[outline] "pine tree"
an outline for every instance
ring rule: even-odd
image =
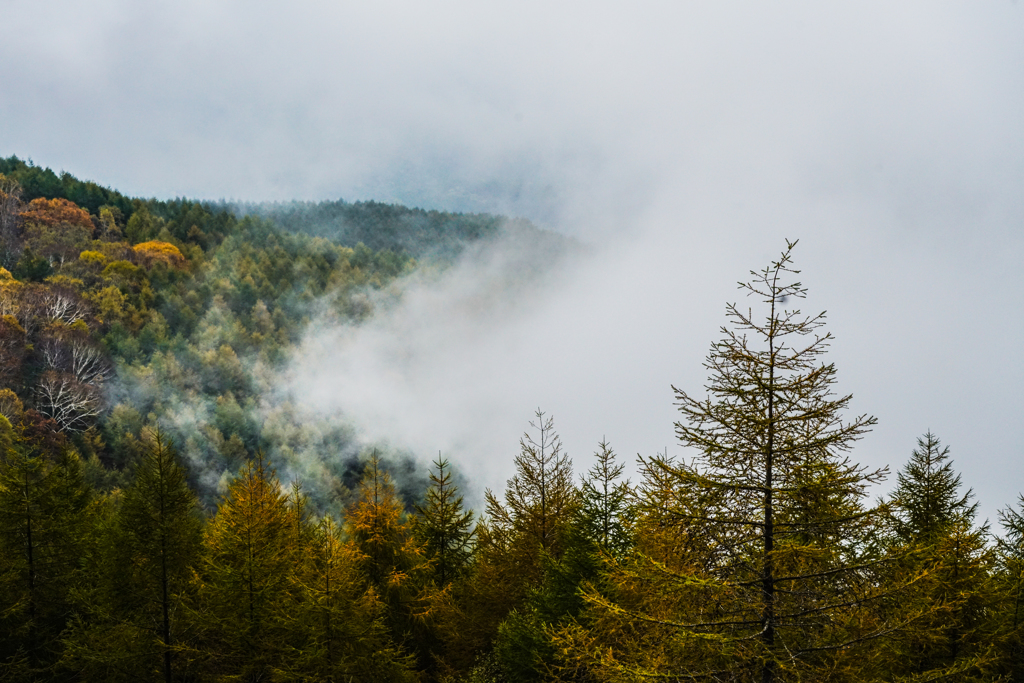
[[[598,674],[616,677],[739,680],[855,679],[857,645],[886,631],[869,610],[886,592],[874,581],[879,562],[864,552],[881,515],[862,504],[868,486],[885,476],[853,464],[845,453],[876,421],[869,416],[842,419],[852,397],[833,395],[837,369],[821,360],[832,336],[821,332],[826,314],[807,316],[785,305],[806,295],[791,266],[792,243],[788,243],[780,258],[739,286],[766,307],[763,319],[733,303],[726,307],[731,326],[723,328],[723,339],[713,345],[705,363],[710,375],[706,399],[675,389],[682,418],[675,426],[681,444],[697,453],[689,462],[662,457],[646,460],[642,491],[665,507],[639,512],[636,555],[613,572],[617,596],[588,592],[595,628],[609,637],[605,650],[578,632],[568,648],[584,651]]]

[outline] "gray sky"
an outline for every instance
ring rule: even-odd
[[[1024,396],[1024,4],[1004,1],[701,3],[399,2],[34,2],[7,0],[0,49],[0,155],[16,154],[139,195],[250,199],[378,199],[436,208],[520,214],[600,247],[590,261],[561,267],[542,288],[500,279],[503,266],[462,268],[442,282],[411,283],[409,301],[360,332],[318,327],[305,349],[331,342],[329,385],[315,387],[328,405],[357,411],[369,436],[384,432],[424,453],[447,449],[484,483],[499,487],[534,407],[550,410],[580,470],[602,434],[625,456],[673,448],[671,384],[697,392],[705,379],[701,362],[724,319],[724,302],[738,298],[734,283],[778,254],[784,237],[802,239],[795,256],[811,294],[804,310],[828,309],[841,392],[854,392],[853,410],[877,415],[880,425],[854,452],[861,462],[900,467],[926,428],[942,437],[989,517],[1024,490],[1024,447],[1019,437]],[[414,313],[413,301],[448,318]],[[290,380],[301,381],[305,355]]]

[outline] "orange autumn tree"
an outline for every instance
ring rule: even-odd
[[[94,227],[89,213],[72,202],[62,198],[48,199],[41,197],[32,200],[24,210],[20,212],[20,216],[26,224],[44,225],[50,227],[63,223],[86,228],[91,232]]]

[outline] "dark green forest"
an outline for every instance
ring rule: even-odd
[[[949,447],[930,431],[907,443],[907,461],[876,472],[857,464],[855,445],[876,423],[871,415],[852,415],[837,369],[828,361],[825,315],[797,310],[804,293],[791,242],[741,288],[742,304],[727,304],[721,338],[710,342],[706,387],[676,388],[677,436],[689,457],[640,456],[634,482],[611,443],[596,443],[593,455],[576,464],[565,454],[553,419],[540,410],[528,421],[505,490],[483,492],[484,510],[468,510],[463,497],[481,497],[441,453],[429,468],[384,444],[367,447],[340,421],[313,420],[284,404],[267,405],[268,379],[287,360],[315,317],[358,325],[414,271],[446,268],[470,246],[508,233],[557,251],[573,245],[520,219],[419,210],[372,202],[253,204],[135,198],[13,157],[0,160],[0,681],[444,681],[448,682],[609,681],[1024,681],[1024,498],[1006,505],[993,525],[978,518],[975,495],[962,484]],[[883,481],[892,492],[872,499]]]

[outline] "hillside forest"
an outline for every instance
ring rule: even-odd
[[[521,220],[413,209],[371,202],[242,204],[136,198],[12,157],[0,160],[0,681],[389,681],[455,682],[609,681],[1024,681],[1024,497],[1005,506],[994,523],[979,519],[974,493],[963,486],[949,447],[930,431],[908,444],[906,462],[876,472],[857,464],[854,446],[876,421],[871,415],[850,415],[836,367],[828,361],[825,314],[802,312],[795,242],[750,275],[705,360],[707,386],[676,388],[676,434],[688,457],[640,456],[633,481],[611,443],[595,442],[593,455],[573,463],[564,450],[553,418],[540,410],[528,420],[505,490],[476,492],[442,452],[429,467],[386,444],[365,444],[345,420],[308,416],[285,401],[268,401],[272,380],[316,318],[360,326],[400,291],[411,274],[443,270],[485,241],[507,234],[555,254],[578,246]],[[464,498],[483,499],[483,510],[469,510]],[[883,480],[892,492],[870,498]]]

